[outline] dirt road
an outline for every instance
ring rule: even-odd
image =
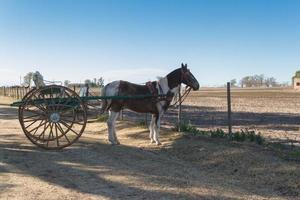
[[[66,149],[59,151],[46,151],[32,145],[23,134],[16,118],[17,114],[16,109],[5,106],[0,106],[0,199],[137,199],[300,199],[300,163],[285,161],[269,150],[261,146],[244,143],[233,143],[222,139],[200,138],[189,137],[163,128],[161,135],[163,145],[158,147],[149,143],[148,131],[128,122],[119,122],[117,129],[121,146],[111,146],[106,142],[107,132],[105,123],[89,123],[82,137],[77,143]]]

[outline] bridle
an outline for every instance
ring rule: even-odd
[[[181,81],[179,82],[183,83],[184,80],[186,83],[186,85],[192,85],[192,82],[188,79],[188,75],[190,72],[190,71],[188,68],[185,72],[182,68],[181,71]]]

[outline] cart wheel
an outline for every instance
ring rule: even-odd
[[[54,85],[49,85],[36,90],[31,93],[23,100],[24,104],[19,107],[19,120],[24,133],[30,141],[40,147],[47,149],[60,149],[69,146],[78,140],[85,128],[87,120],[86,111],[86,107],[84,103],[76,93],[70,89],[62,86]]]

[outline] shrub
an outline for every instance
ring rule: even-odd
[[[97,118],[97,121],[100,122],[106,122],[108,119],[108,115],[106,114],[101,114],[103,115],[99,115]]]
[[[175,128],[177,131],[180,128],[181,131],[191,133],[189,134],[208,136],[212,138],[227,138],[234,141],[238,141],[241,142],[246,141],[255,142],[260,145],[264,143],[264,139],[259,132],[257,135],[254,130],[249,130],[247,129],[235,132],[234,132],[230,135],[226,133],[221,129],[212,130],[206,131],[202,131],[198,129],[193,125],[192,125],[190,121],[184,121],[180,124],[177,124]]]

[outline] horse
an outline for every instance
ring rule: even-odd
[[[135,98],[125,99],[104,99],[101,106],[100,114],[102,114],[106,111],[109,111],[109,116],[107,121],[108,131],[108,141],[113,145],[119,145],[120,143],[117,137],[115,127],[115,123],[119,115],[120,111],[124,108],[140,113],[151,113],[152,115],[151,121],[149,127],[150,133],[149,135],[151,143],[156,143],[156,145],[160,145],[159,135],[161,119],[164,114],[167,110],[174,96],[178,95],[179,89],[181,84],[185,84],[195,90],[199,90],[199,84],[197,80],[187,67],[187,64],[182,63],[180,68],[176,69],[168,74],[164,77],[158,79],[158,81],[148,82],[144,85],[135,84],[124,80],[114,81],[104,86],[101,91],[101,96],[124,96],[147,95],[152,95],[154,98],[133,99]],[[167,98],[160,99],[157,97],[164,94]]]

